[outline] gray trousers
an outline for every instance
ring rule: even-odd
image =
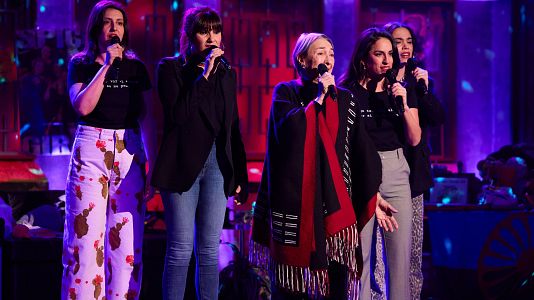
[[[399,229],[394,232],[381,232],[377,236],[376,223],[374,217],[365,225],[361,233],[363,260],[363,268],[360,286],[360,300],[375,299],[386,299],[384,278],[388,278],[387,299],[394,300],[410,300],[410,284],[409,280],[412,234],[412,218],[413,212],[409,181],[409,168],[401,148],[393,151],[379,152],[382,163],[382,183],[379,190],[383,198],[397,209],[398,213],[394,215],[399,225]],[[385,277],[382,254],[382,241],[385,247],[385,259],[388,273]]]

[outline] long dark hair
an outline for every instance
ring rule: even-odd
[[[399,54],[394,41],[390,33],[380,28],[373,27],[367,29],[362,32],[355,46],[347,71],[340,77],[340,85],[344,86],[348,86],[356,82],[359,82],[366,78],[366,71],[361,62],[365,60],[369,55],[372,46],[381,38],[385,38],[391,41],[393,53],[393,68],[396,69],[400,64]]]
[[[395,30],[399,28],[404,28],[409,31],[410,35],[412,39],[413,51],[412,56],[415,56],[416,53],[420,53],[421,49],[418,43],[418,39],[414,32],[412,28],[407,25],[408,24],[397,22],[390,22],[385,25],[384,26],[383,28],[392,35]]]
[[[222,32],[223,27],[221,19],[217,12],[209,7],[189,8],[184,14],[181,30],[180,43],[180,53],[186,57],[187,60],[191,55],[191,46],[196,34],[200,32],[213,30]]]
[[[100,51],[98,42],[103,28],[104,23],[103,20],[106,9],[116,9],[122,13],[124,25],[124,32],[121,44],[125,49],[124,54],[127,58],[135,58],[133,51],[128,48],[129,42],[129,33],[128,20],[123,4],[109,0],[103,0],[95,4],[90,14],[87,22],[85,44],[84,50],[73,57],[73,58],[82,58],[90,62],[94,61],[99,54]]]

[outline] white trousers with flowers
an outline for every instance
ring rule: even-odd
[[[142,275],[142,245],[145,205],[144,201],[145,179],[145,156],[140,135],[138,129],[123,129],[117,130],[96,128],[79,124],[76,134],[70,163],[66,189],[66,213],[64,234],[63,257],[62,299],[138,299],[140,290]]]

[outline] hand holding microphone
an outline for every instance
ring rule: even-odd
[[[337,98],[337,92],[335,86],[335,81],[334,76],[330,73],[328,71],[328,67],[324,64],[320,64],[318,65],[319,79],[318,77],[319,86],[321,94],[328,95],[334,100],[338,99]],[[321,89],[322,86],[322,91]]]
[[[398,82],[397,82],[396,78],[392,69],[388,69],[385,75],[390,85],[392,94],[395,96],[395,102],[398,107],[400,113],[404,113],[405,111],[405,107],[408,107],[407,102],[407,93],[405,88]]]
[[[109,46],[107,47],[106,58],[105,64],[110,65],[117,67],[120,62],[121,62],[124,49],[120,44],[121,42],[119,37],[117,36],[113,36],[109,41]]]
[[[414,59],[413,57],[408,59],[406,66],[406,70],[407,72],[411,72],[416,79],[417,83],[417,91],[426,94],[428,90],[428,71],[418,67],[418,62],[415,57]]]
[[[203,76],[207,79],[209,75],[212,71],[218,60],[224,68],[230,71],[231,67],[227,60],[223,57],[224,51],[220,48],[215,45],[213,45],[203,51],[207,53],[204,63],[204,69]]]

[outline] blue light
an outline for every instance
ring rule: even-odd
[[[444,241],[444,245],[447,253],[449,255],[451,255],[452,251],[452,243],[450,239],[448,238],[447,237]]]
[[[20,132],[21,137],[26,131],[28,131],[30,129],[30,125],[29,123],[25,123],[22,127],[21,125]]]
[[[177,50],[174,54],[175,57],[178,57],[180,54],[179,50],[178,52]]]
[[[449,197],[446,197],[442,198],[442,203],[445,204],[450,204],[451,200],[451,198]]]
[[[440,183],[444,181],[446,179],[443,177],[437,177],[434,179],[436,183]]]
[[[7,82],[7,79],[4,77],[0,77],[0,84],[3,84]]]
[[[44,5],[40,5],[40,8],[39,9],[41,13],[44,13],[46,11],[46,7]]]
[[[488,60],[494,60],[495,56],[495,52],[489,49],[485,49],[484,51],[485,55]]]
[[[512,188],[510,186],[507,190],[507,193],[513,198],[515,198],[516,197],[514,193]]]
[[[454,12],[454,17],[458,24],[461,24],[462,22],[462,17],[458,12]]]
[[[63,66],[65,62],[63,58],[59,58],[58,60],[58,64],[59,66]]]
[[[473,93],[474,90],[472,86],[468,81],[464,80],[462,80],[461,85],[463,90],[470,93]]]
[[[515,163],[522,165],[526,164],[525,160],[520,157],[514,157],[513,159],[517,162]]]
[[[178,1],[173,1],[172,6],[172,10],[175,11],[178,9],[179,5],[178,6]]]

